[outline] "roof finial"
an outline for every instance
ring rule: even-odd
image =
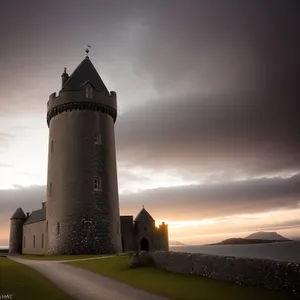
[[[88,44],[85,52],[86,52],[86,57],[88,57],[88,53],[91,51],[89,49],[92,47],[89,45]]]
[[[64,73],[67,73],[67,69],[68,68],[64,67]]]
[[[143,210],[144,209],[144,205],[142,205]]]

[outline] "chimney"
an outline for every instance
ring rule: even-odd
[[[62,77],[62,88],[66,82],[69,78],[69,75],[67,74],[67,70],[68,69],[64,68],[64,72],[61,77]]]
[[[26,214],[27,219],[28,217],[29,219],[30,214],[28,211]]]

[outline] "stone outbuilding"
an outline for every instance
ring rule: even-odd
[[[147,211],[144,206],[133,221],[133,216],[121,216],[121,225],[122,245],[123,251],[146,251],[165,250],[169,250],[168,237],[168,226],[164,222],[158,227],[155,226],[155,221],[151,215]]]
[[[46,204],[44,201],[41,208],[32,212],[26,216],[21,207],[19,207],[11,217],[11,223],[9,249],[9,254],[32,254],[43,255],[47,254],[47,232],[46,209]],[[169,250],[168,235],[168,226],[164,222],[158,227],[155,226],[155,221],[145,208],[143,207],[134,220],[133,216],[120,216],[122,247],[122,252],[132,252],[163,250]]]

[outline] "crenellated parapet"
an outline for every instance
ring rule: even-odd
[[[159,225],[158,230],[158,231],[163,232],[168,232],[168,225],[164,223],[166,222],[163,222]]]
[[[117,111],[113,108],[109,106],[105,105],[101,103],[89,102],[68,102],[70,103],[66,103],[53,107],[47,114],[47,123],[49,127],[49,125],[52,118],[64,112],[66,112],[74,110],[89,110],[98,111],[102,113],[104,113],[112,117],[115,123],[117,116]]]
[[[88,110],[97,111],[111,116],[114,122],[116,121],[117,115],[116,93],[114,91],[108,92],[102,92],[94,90],[94,95],[93,99],[88,99],[84,97],[84,90],[77,91],[68,91],[60,92],[58,97],[56,93],[52,93],[49,97],[49,101],[47,103],[47,120],[48,128],[52,118],[64,112],[70,112],[74,110]]]
[[[156,227],[155,238],[155,246],[156,250],[163,250],[168,251],[169,249],[168,229],[168,225],[163,222],[161,223],[157,229]]]

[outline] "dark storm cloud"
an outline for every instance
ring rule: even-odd
[[[290,209],[299,207],[300,199],[300,174],[287,179],[279,178],[264,178],[253,180],[202,185],[179,187],[163,188],[148,190],[138,194],[122,195],[121,200],[124,205],[123,211],[127,213],[138,210],[142,202],[157,219],[169,218],[167,220],[193,220],[212,217],[218,217],[242,214],[255,213],[285,208]]]
[[[178,91],[183,88],[183,94],[188,93],[189,88],[193,91],[201,92],[209,87],[211,93],[221,90],[246,90],[268,89],[273,85],[280,85],[284,89],[295,84],[295,75],[299,74],[299,23],[298,12],[300,7],[298,1],[242,1],[187,1],[185,6],[181,1],[165,1],[150,11],[145,22],[149,27],[149,32],[142,41],[141,47],[137,48],[141,66],[151,74],[154,82],[161,91],[168,89]]]
[[[0,14],[1,57],[0,86],[5,96],[0,97],[0,103],[10,103],[13,94],[10,89],[12,78],[17,82],[26,97],[26,102],[34,101],[26,93],[26,89],[33,92],[38,84],[46,82],[51,86],[59,88],[59,74],[64,66],[69,66],[73,69],[81,57],[79,53],[87,43],[92,44],[92,58],[101,63],[99,71],[101,75],[110,79],[121,97],[119,102],[123,106],[130,104],[133,98],[143,97],[144,86],[135,86],[142,83],[137,78],[149,78],[149,84],[155,86],[159,95],[168,92],[186,95],[193,93],[213,94],[228,91],[242,91],[266,89],[274,85],[280,85],[285,89],[294,84],[289,80],[299,73],[299,40],[298,1],[220,1],[184,1],[179,0],[133,1],[31,1],[14,4],[7,1],[1,2],[2,8]],[[34,103],[43,107],[45,99],[52,91],[44,91],[45,95],[40,94]],[[27,85],[21,83],[29,78]],[[129,69],[136,75],[128,74]],[[17,97],[21,100],[21,94]]]
[[[37,209],[41,206],[41,202],[45,201],[46,191],[46,186],[32,186],[27,188],[15,186],[15,189],[5,190],[0,190],[0,227],[4,225],[9,226],[9,220],[12,215],[17,208],[21,206],[25,213],[30,212]]]
[[[109,69],[112,54],[116,58],[126,54],[126,36],[119,36],[126,26],[126,20],[134,13],[135,9],[130,10],[124,1],[31,1],[21,2],[15,5],[10,1],[2,1],[0,15],[0,40],[1,44],[0,53],[0,86],[1,90],[0,101],[0,115],[20,113],[20,107],[23,113],[33,108],[38,112],[44,111],[49,94],[60,88],[60,77],[63,67],[69,67],[72,71],[84,57],[84,51],[87,44],[92,44],[94,51],[93,56],[94,60],[101,59],[101,68],[103,73],[103,66]]]
[[[250,94],[241,98],[237,95],[222,95],[213,98],[195,97],[180,99],[176,98],[162,101],[149,101],[145,105],[120,116],[116,126],[118,156],[120,160],[127,160],[134,164],[157,169],[183,169],[195,172],[204,172],[208,173],[216,171],[241,176],[260,176],[261,174],[278,173],[285,171],[296,171],[300,169],[300,141],[299,137],[300,119],[298,113],[298,99],[297,95],[286,98],[282,95],[271,96],[267,94],[256,95]]]
[[[143,23],[145,31],[136,50],[138,66],[151,75],[154,84],[161,95],[135,109],[130,109],[128,113],[120,117],[117,123],[117,141],[119,158],[137,164],[154,168],[176,168],[208,173],[218,171],[226,176],[259,176],[263,174],[298,171],[300,167],[300,144],[298,130],[300,123],[297,111],[300,94],[298,84],[300,66],[299,19],[296,12],[300,4],[296,1],[227,1],[194,1],[185,6],[181,2],[173,1],[171,5],[166,1],[157,8],[154,4],[145,16]],[[164,97],[164,92],[170,96]]]

